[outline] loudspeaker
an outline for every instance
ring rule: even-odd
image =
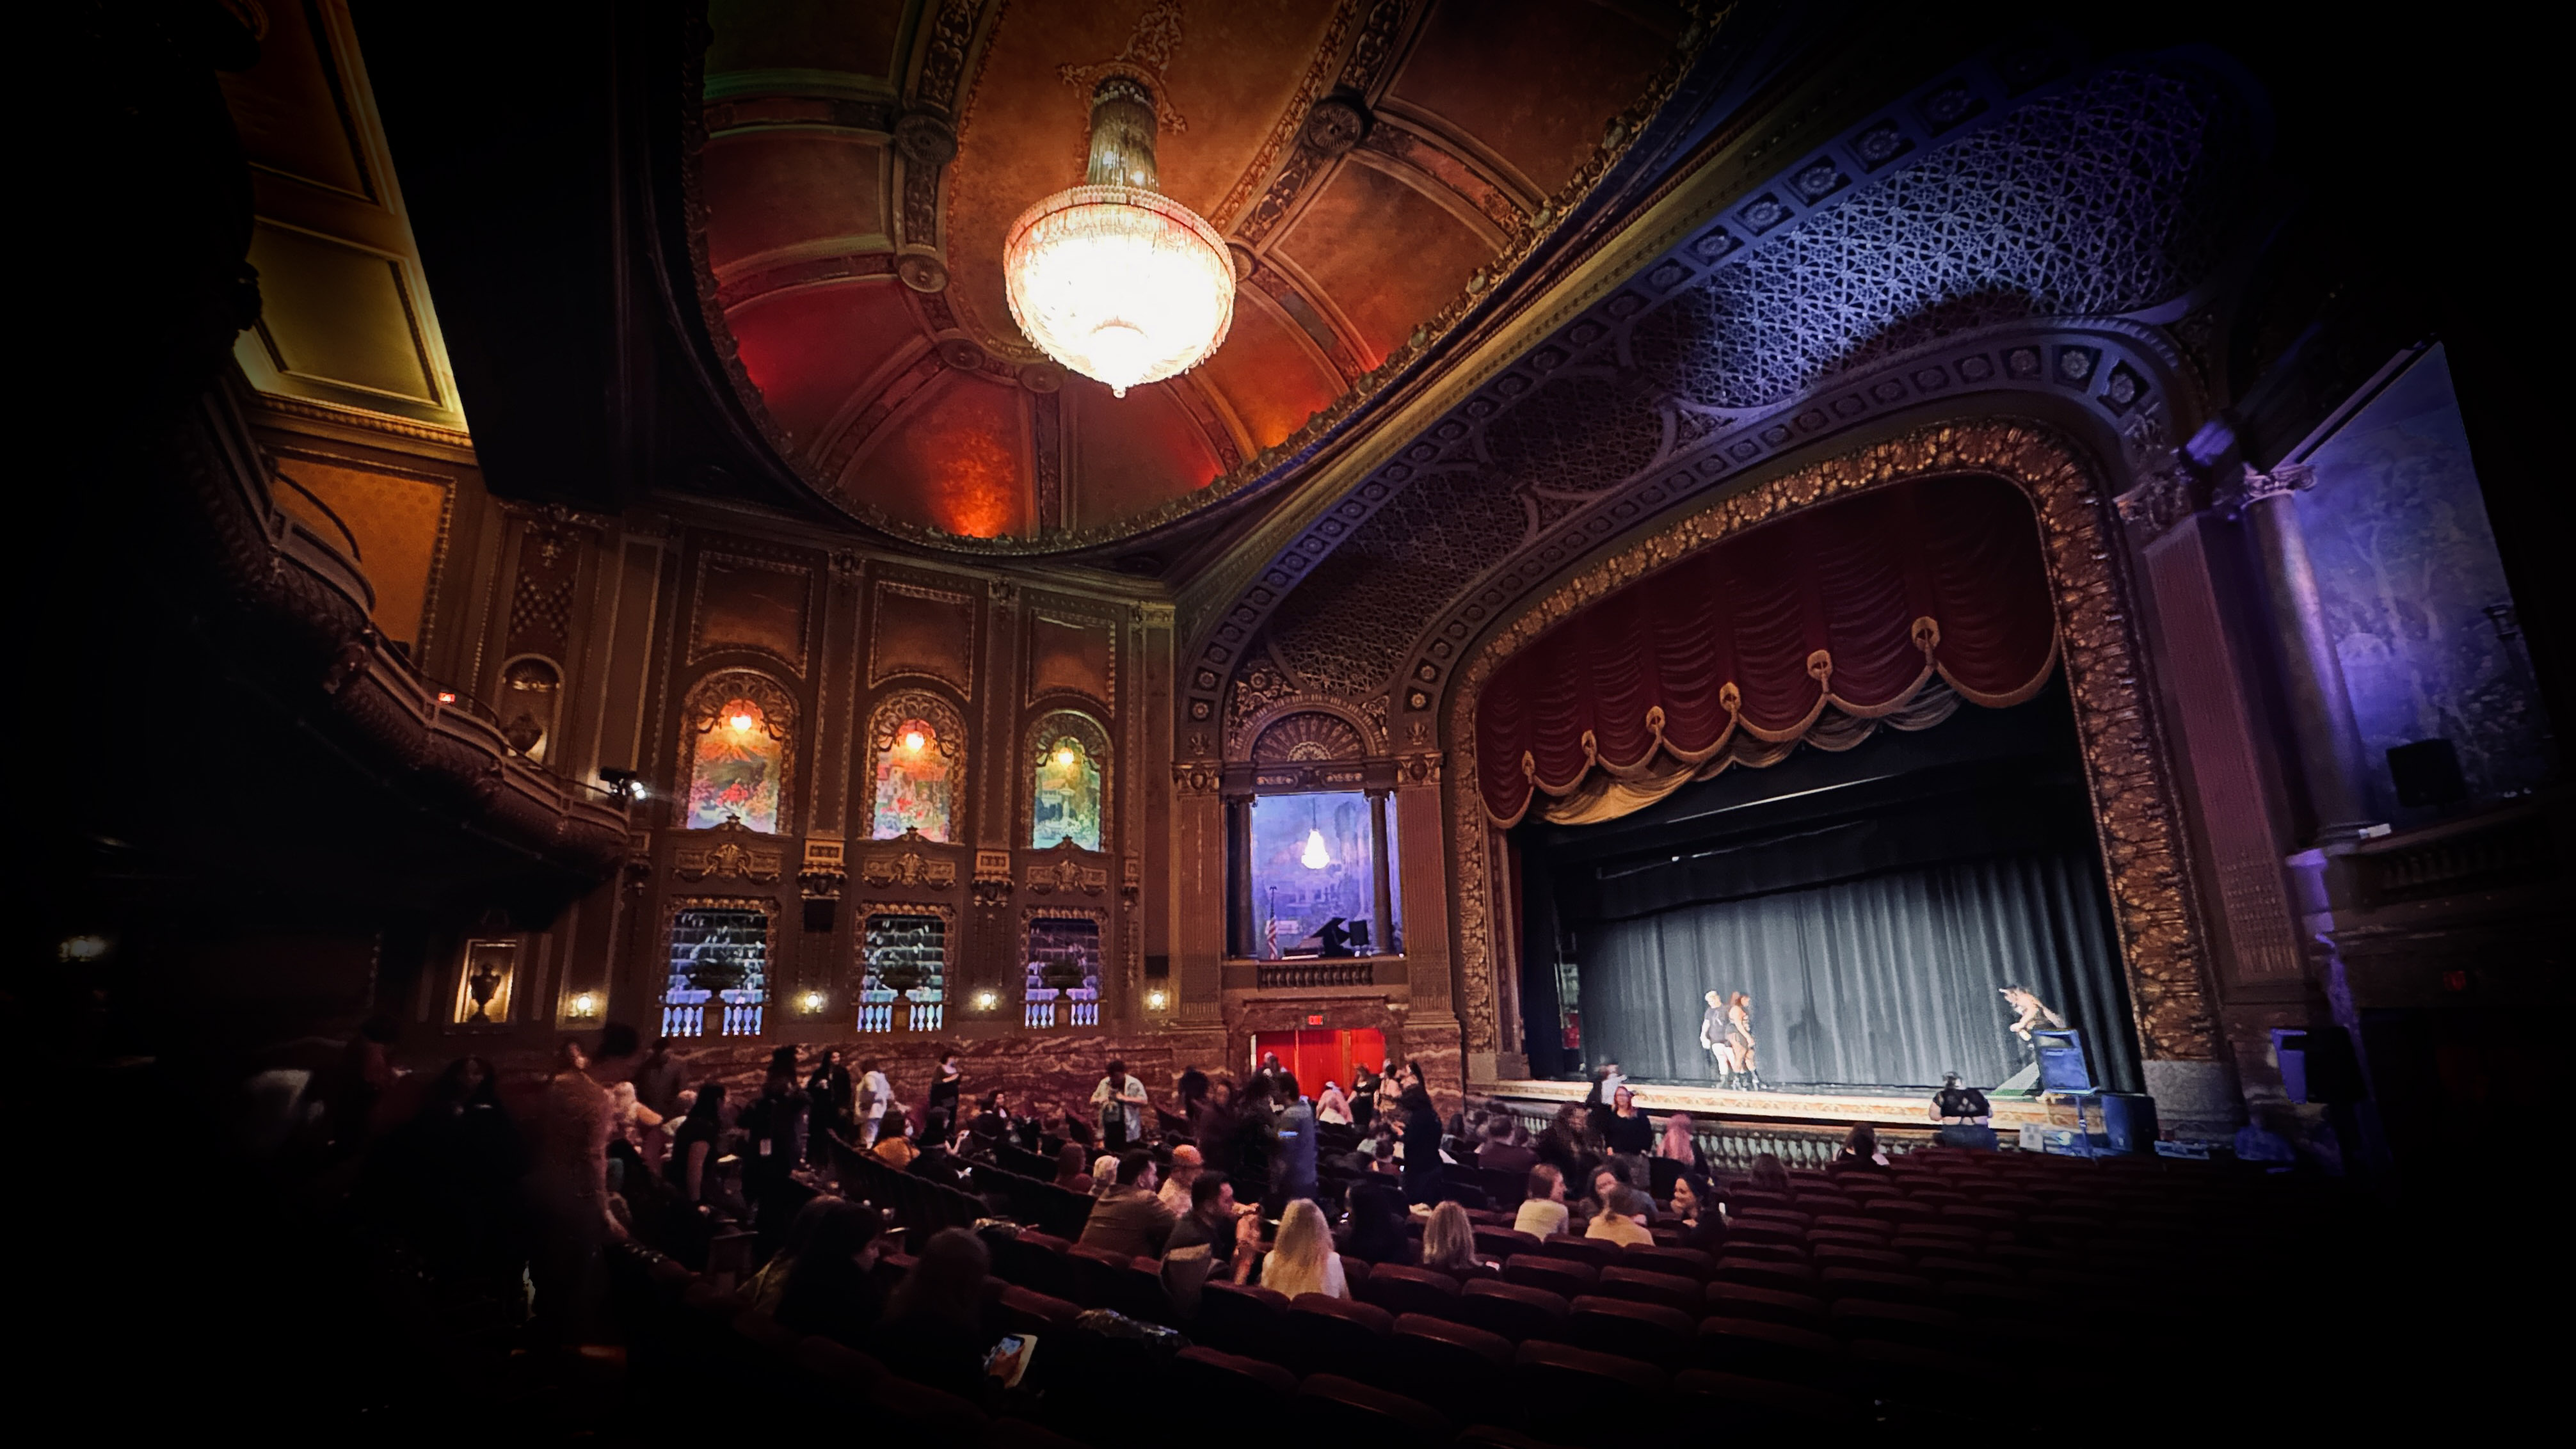
[[[2386,758],[2400,804],[2411,807],[2438,807],[2465,799],[2467,791],[2454,744],[2446,738],[2434,738],[2387,749]]]
[[[2154,1099],[2143,1094],[2105,1092],[2099,1096],[2109,1150],[2114,1153],[2152,1153],[2159,1134]]]

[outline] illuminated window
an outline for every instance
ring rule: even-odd
[[[708,1035],[738,1036],[760,1034],[765,1006],[769,942],[769,915],[757,906],[693,905],[677,910],[671,919],[669,968],[660,1033],[678,1038]]]
[[[962,773],[963,729],[953,710],[935,697],[919,691],[906,691],[881,702],[874,716],[871,742],[874,750],[872,836],[889,839],[916,829],[925,840],[950,841],[959,779]]]
[[[710,829],[733,819],[751,831],[779,833],[785,788],[790,707],[784,695],[754,675],[720,675],[703,684],[688,716],[691,729],[685,829]]]
[[[880,914],[866,918],[864,967],[856,1030],[862,1033],[939,1030],[944,1022],[945,921],[938,915]]]
[[[1048,849],[1067,839],[1082,850],[1102,850],[1102,773],[1089,747],[1078,736],[1068,732],[1042,742],[1034,768],[1030,846]]]

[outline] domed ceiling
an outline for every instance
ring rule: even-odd
[[[740,392],[780,453],[820,495],[858,520],[929,544],[1018,553],[1092,548],[1155,529],[1264,483],[1348,409],[1501,259],[1520,253],[1600,170],[1612,118],[1635,115],[1669,84],[1689,18],[1681,5],[1554,0],[1125,0],[915,0],[915,4],[717,1],[704,71],[703,138],[693,141],[694,232],[707,319]],[[1047,360],[1018,332],[1004,299],[1004,231],[1027,205],[1081,178],[1092,85],[1113,67],[1149,78],[1161,102],[1161,186],[1227,237],[1241,279],[1231,336],[1198,370],[1120,398]]]

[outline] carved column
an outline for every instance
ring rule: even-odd
[[[1173,766],[1171,933],[1178,998],[1177,1020],[1181,1026],[1214,1026],[1222,1021],[1222,970],[1227,947],[1225,866],[1233,850],[1227,839],[1228,808],[1219,795],[1218,770],[1211,761]]]
[[[1241,959],[1261,954],[1255,949],[1256,926],[1253,908],[1250,857],[1252,799],[1248,797],[1233,797],[1225,799],[1223,813],[1225,876],[1225,953]]]
[[[1383,955],[1399,949],[1392,930],[1391,862],[1389,857],[1387,824],[1388,792],[1383,789],[1367,790],[1371,819],[1372,888],[1371,940],[1375,951]]]
[[[2235,505],[2252,541],[2267,598],[2269,620],[2281,668],[2281,678],[2314,821],[2314,841],[2321,843],[2359,838],[2371,824],[2362,746],[2340,663],[2296,514],[2296,493],[2313,485],[2313,471],[2304,464],[2280,464],[2268,475],[2247,468]]]

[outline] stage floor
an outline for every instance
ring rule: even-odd
[[[1850,1093],[1803,1093],[1792,1090],[1739,1091],[1708,1087],[1630,1082],[1640,1110],[1658,1114],[1679,1111],[1698,1117],[1770,1121],[1786,1126],[1799,1123],[1869,1124],[1930,1129],[1930,1093],[1914,1092],[1865,1095]],[[2076,1109],[2070,1104],[2052,1107],[2037,1098],[1990,1097],[1993,1127],[2008,1134],[2024,1124],[2074,1126]],[[1586,1082],[1521,1079],[1490,1083],[1491,1093],[1508,1098],[1581,1103],[1591,1090]]]

